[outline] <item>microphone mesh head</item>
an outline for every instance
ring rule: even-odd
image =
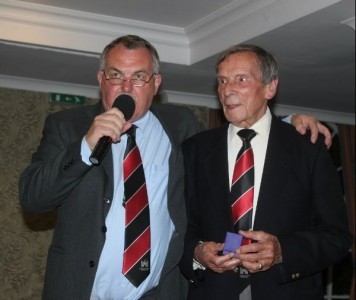
[[[119,109],[124,115],[126,120],[129,120],[132,116],[135,110],[135,102],[133,98],[129,95],[125,94],[120,94],[115,100],[112,107],[115,107]]]

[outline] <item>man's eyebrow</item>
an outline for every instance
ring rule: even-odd
[[[139,69],[141,70],[138,70],[132,73],[135,74],[140,73],[144,73],[148,74],[149,73],[145,70],[143,69]]]
[[[124,73],[122,72],[118,69],[114,67],[110,67],[109,66],[108,71],[115,71],[122,74]]]
[[[125,75],[125,73],[114,67],[111,67],[107,70],[111,71],[114,70],[112,71],[117,71],[119,73],[123,75]],[[143,73],[141,72],[148,74],[150,74],[144,69],[140,69],[135,71],[131,74]]]

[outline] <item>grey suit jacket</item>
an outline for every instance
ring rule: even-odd
[[[289,300],[293,299],[304,300],[323,299],[323,291],[321,271],[345,256],[351,245],[352,240],[348,228],[347,215],[338,176],[334,165],[321,139],[316,145],[311,144],[308,137],[299,135],[291,126],[280,121],[274,117],[272,122],[253,230],[262,230],[277,236],[281,245],[283,256],[283,263],[274,266],[267,271],[251,274],[252,300]],[[194,272],[192,266],[194,250],[199,241],[208,241],[223,242],[227,231],[234,232],[230,205],[228,201],[229,187],[227,152],[227,125],[203,132],[187,140],[183,147],[186,169],[188,224],[181,269],[191,282],[189,299],[199,300],[212,299],[238,299],[239,289],[239,276],[231,271],[220,274],[209,270],[200,272]]]
[[[113,195],[113,166],[111,149],[107,154],[99,166],[89,166],[82,162],[80,152],[82,139],[90,126],[94,117],[103,111],[101,103],[93,106],[82,107],[64,111],[48,116],[44,127],[42,140],[32,159],[32,163],[25,170],[20,179],[20,203],[26,211],[41,212],[58,208],[58,217],[52,243],[49,249],[43,295],[44,300],[88,300],[90,295],[101,252],[105,241],[105,218],[111,206]],[[183,189],[183,160],[181,150],[181,143],[187,138],[200,130],[200,125],[189,109],[167,105],[153,105],[151,110],[160,121],[172,144],[172,150],[169,160],[168,207],[169,212],[176,229],[170,243],[166,260],[162,271],[160,283],[155,290],[148,293],[144,299],[183,299],[186,292],[186,282],[180,273],[177,266],[183,250],[183,242],[186,223]]]

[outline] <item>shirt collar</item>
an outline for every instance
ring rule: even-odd
[[[143,117],[136,121],[132,123],[137,126],[136,132],[138,132],[140,136],[144,135],[145,129],[146,129],[149,122],[152,117],[152,114],[149,110]]]
[[[270,129],[272,119],[272,115],[269,108],[267,107],[265,114],[254,124],[249,128],[252,129],[256,131],[258,137],[259,136],[268,136]],[[243,128],[238,127],[230,123],[229,125],[228,132],[229,139],[233,139],[237,136],[237,132]]]

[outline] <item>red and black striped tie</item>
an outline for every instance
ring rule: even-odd
[[[150,222],[148,198],[143,167],[140,153],[136,143],[135,136],[136,126],[133,125],[127,133],[128,138],[127,145],[124,156],[123,170],[124,178],[124,191],[125,221],[125,241],[123,263],[123,267],[122,272],[131,283],[137,287],[146,279],[150,272]]]
[[[233,176],[230,197],[234,226],[236,233],[240,230],[252,230],[252,218],[254,189],[254,160],[253,153],[250,142],[256,135],[256,131],[249,129],[242,129],[237,133],[242,140],[243,144],[237,156]],[[240,283],[239,288],[239,300],[251,300],[250,276],[248,271],[241,265],[239,268]],[[242,244],[249,244],[252,240],[244,238]]]
[[[255,131],[251,129],[242,129],[237,133],[242,140],[243,144],[238,154],[235,165],[232,181],[230,197],[234,227],[236,232],[240,230],[248,230],[252,229],[252,215],[254,191],[254,160],[253,153],[250,142],[256,135]],[[245,244],[248,240],[244,239]]]

